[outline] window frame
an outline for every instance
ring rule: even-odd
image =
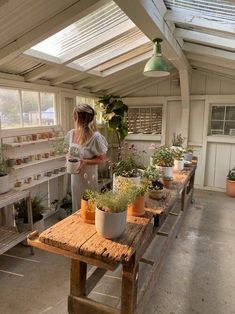
[[[226,117],[227,108],[230,107],[234,107],[235,109],[235,103],[223,103],[225,104],[219,103],[212,103],[210,106],[209,118],[208,129],[208,135],[211,136],[216,136],[214,135],[221,136],[229,136],[231,137],[235,135],[231,135],[229,131],[229,134],[225,134],[225,126],[226,122],[234,122],[235,124],[235,119],[233,120],[227,120]],[[212,120],[212,113],[213,107],[223,107],[225,108],[224,112],[224,116],[222,120],[217,120],[219,119]],[[223,122],[223,129],[213,129],[212,130],[211,125],[213,121]],[[215,131],[221,131],[219,130],[224,131],[221,133]],[[214,133],[210,132],[213,130],[216,132]]]
[[[58,125],[56,107],[57,109],[57,93],[52,91],[46,91],[34,89],[21,88],[17,88],[5,86],[0,86],[0,89],[8,90],[12,90],[17,92],[19,96],[19,100],[20,120],[20,126],[18,126],[14,128],[13,127],[5,128],[0,127],[1,130],[10,130],[23,129],[38,128],[47,126],[49,125],[42,124],[41,113],[41,96],[44,92],[45,93],[53,94],[53,98],[54,118],[54,123],[50,126],[54,126]],[[26,126],[24,125],[23,112],[23,92],[33,92],[37,93],[38,103],[39,125]]]

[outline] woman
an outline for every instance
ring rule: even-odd
[[[69,131],[67,135],[67,139],[69,142],[69,152],[68,157],[75,157],[80,159],[80,163],[77,174],[71,174],[71,188],[72,196],[73,212],[80,209],[82,193],[87,189],[96,189],[98,184],[98,164],[102,163],[108,148],[107,140],[96,130],[96,120],[95,116],[96,114],[93,108],[86,104],[82,104],[75,107],[73,114],[74,126],[75,128]]]

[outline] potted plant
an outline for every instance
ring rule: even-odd
[[[184,151],[180,149],[175,149],[173,155],[174,153],[174,170],[179,171],[183,170],[184,168]]]
[[[188,147],[184,149],[184,160],[191,163],[192,162],[193,154],[193,149],[192,147]]]
[[[148,182],[146,181],[147,182],[142,182],[142,184],[140,185],[136,185],[132,183],[129,194],[133,200],[132,201],[128,206],[127,212],[128,216],[143,216],[145,213],[145,209],[144,205],[145,203],[145,199],[144,197],[147,191],[148,187]]]
[[[59,213],[59,218],[62,219],[66,218],[67,217],[72,214],[72,198],[71,193],[67,193],[65,197],[60,201],[58,205]]]
[[[128,204],[131,202],[131,198],[129,194],[118,191],[107,191],[103,193],[98,193],[96,196],[96,203],[97,205],[95,215],[95,223],[96,229],[99,234],[105,238],[110,239],[116,238],[122,235],[125,230],[126,225],[127,209]]]
[[[8,192],[10,190],[9,179],[9,169],[6,164],[4,160],[3,159],[0,163],[0,194],[2,194]]]
[[[102,112],[102,117],[103,121],[107,124],[108,128],[112,131],[114,131],[117,137],[119,148],[121,147],[121,143],[127,135],[128,133],[128,126],[126,121],[125,120],[125,114],[128,110],[128,107],[127,107],[119,96],[109,95],[107,95],[100,97],[98,101],[99,105],[99,106],[98,110]]]
[[[162,177],[162,180],[165,188],[170,189],[172,181],[173,181],[173,178],[171,177]]]
[[[113,179],[113,187],[115,190],[117,183],[117,181],[119,176],[127,178],[136,184],[140,184],[141,174],[141,170],[143,166],[140,162],[140,154],[134,144],[128,144],[128,142],[125,142],[121,148],[120,151],[120,160],[114,164],[113,171],[114,172]]]
[[[235,167],[230,170],[229,171],[228,176],[227,174],[226,187],[226,193],[228,196],[235,197]]]
[[[173,177],[174,156],[172,149],[166,146],[161,146],[157,148],[156,149],[153,154],[152,159],[153,157],[153,163],[158,166],[161,167],[163,173],[163,177]]]
[[[172,145],[171,148],[173,149],[177,149],[181,148],[182,150],[183,141],[184,143],[185,138],[180,134],[173,133]]]
[[[148,183],[148,191],[149,197],[154,199],[158,200],[162,198],[164,193],[164,186],[160,179],[162,175],[160,169],[157,168],[153,166],[149,166],[144,172],[143,177],[146,178],[146,179]]]
[[[65,154],[67,153],[69,148],[69,144],[68,141],[67,141],[63,138],[59,139],[56,139],[53,143],[53,147],[56,154],[61,155]]]
[[[33,230],[37,230],[39,233],[43,231],[45,229],[43,213],[45,210],[45,208],[42,203],[42,199],[37,196],[36,196],[31,199],[32,212],[33,220]],[[23,199],[22,200],[14,204],[14,207],[16,211],[16,218],[17,216],[16,222],[17,228],[19,232],[23,232],[29,230],[28,224],[27,205],[26,201],[27,200]],[[22,242],[24,245],[28,245],[26,240]]]
[[[85,190],[82,196],[81,203],[80,215],[81,219],[84,223],[88,223],[93,224],[95,223],[95,206],[96,208],[95,201],[95,195],[96,193],[94,191],[90,190],[86,189],[88,190]]]

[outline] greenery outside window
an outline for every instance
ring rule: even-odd
[[[209,134],[214,135],[216,134],[221,135],[227,135],[234,136],[235,134],[235,105],[229,105],[212,105],[211,109],[211,113],[210,126]]]
[[[42,126],[49,125],[56,125],[55,116],[55,94],[53,93],[34,91],[16,89],[4,88],[0,88],[0,113],[1,129],[8,129],[24,127]]]

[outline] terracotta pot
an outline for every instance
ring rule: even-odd
[[[32,134],[32,141],[36,141],[38,137],[37,134]]]
[[[128,216],[143,216],[145,213],[144,205],[145,201],[144,196],[138,196],[133,203],[130,204],[129,203],[127,212]]]
[[[235,181],[232,180],[228,180],[227,178],[226,185],[226,194],[231,197],[235,197]]]
[[[83,223],[95,224],[95,204],[89,204],[89,202],[85,200],[82,199],[81,202],[80,216]]]
[[[163,183],[165,188],[169,189],[173,180],[165,179],[163,177]]]

